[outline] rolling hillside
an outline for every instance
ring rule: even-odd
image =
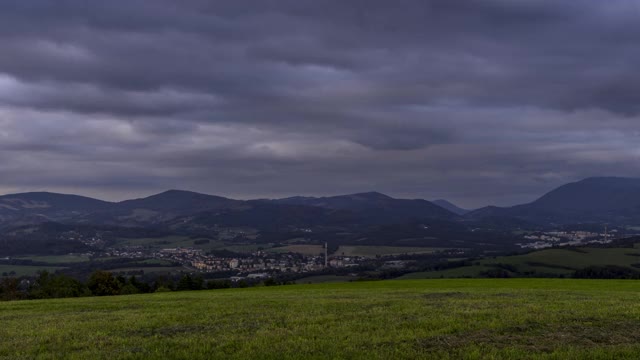
[[[328,197],[297,197],[275,200],[276,203],[291,204],[311,206],[337,210],[345,210],[354,212],[372,222],[380,222],[385,223],[410,220],[430,218],[445,219],[455,219],[457,215],[443,208],[428,201],[420,199],[396,199],[380,193],[374,192]]]
[[[587,179],[559,187],[530,203],[506,208],[486,207],[469,212],[443,200],[438,200],[439,204],[419,199],[396,199],[380,193],[372,192],[326,197],[295,197],[273,200],[244,201],[186,191],[172,190],[144,198],[113,203],[80,196],[49,193],[28,193],[0,196],[0,226],[11,226],[50,221],[137,226],[157,225],[178,218],[192,216],[199,219],[207,217],[212,221],[217,217],[228,223],[240,223],[250,226],[254,219],[257,224],[266,222],[265,215],[269,211],[274,214],[272,220],[279,223],[283,222],[282,215],[290,212],[291,206],[296,206],[301,215],[291,217],[291,226],[311,226],[315,223],[344,222],[375,224],[403,223],[428,219],[458,221],[462,219],[505,228],[522,226],[598,222],[635,225],[640,223],[640,179],[603,177]],[[310,219],[319,214],[318,208],[332,211],[323,211],[317,220],[301,221],[306,218]]]
[[[291,226],[312,226],[316,223],[336,222],[340,226],[346,221],[358,223],[383,223],[404,222],[423,218],[453,219],[456,215],[425,200],[414,200],[396,199],[377,193],[366,193],[323,198],[294,198],[271,201],[260,200],[244,201],[186,191],[172,190],[144,198],[113,203],[79,196],[48,193],[29,193],[0,196],[0,225],[12,226],[51,221],[132,226],[142,226],[155,225],[181,217],[193,216],[201,220],[207,216],[211,222],[218,218],[223,223],[241,223],[248,226],[262,227],[265,221],[274,221],[280,224],[287,221],[285,214],[289,216]],[[270,213],[270,218],[264,218]]]
[[[446,200],[442,199],[437,199],[439,200],[433,200],[432,203],[460,216],[465,215],[465,214],[470,212],[472,210],[469,210],[461,208],[454,204]]]
[[[468,261],[465,265],[445,270],[411,273],[401,276],[402,279],[479,277],[491,277],[495,276],[514,277],[571,277],[578,271],[588,268],[604,268],[611,267],[620,271],[631,274],[637,273],[640,277],[640,238],[631,238],[622,241],[619,245],[612,244],[598,247],[575,247],[555,248],[533,251],[525,254],[509,256],[488,257],[483,259]]]
[[[598,177],[567,184],[553,190],[531,203],[506,208],[494,207],[485,207],[466,214],[466,218],[480,220],[490,217],[514,218],[541,224],[560,223],[601,222],[609,222],[619,224],[631,224],[640,223],[640,179],[630,178]]]
[[[91,198],[74,195],[60,194],[44,192],[27,193],[15,194],[0,196],[0,226],[5,225],[10,225],[14,226],[24,224],[54,220],[61,221],[70,220],[89,213],[100,211],[112,205],[111,203]]]

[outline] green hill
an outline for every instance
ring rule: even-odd
[[[531,203],[504,208],[491,206],[479,209],[465,214],[468,219],[481,219],[489,217],[514,218],[540,224],[560,224],[592,223],[599,224],[607,222],[615,224],[628,225],[640,222],[640,179],[636,178],[606,177],[593,177],[561,186],[549,192]]]
[[[527,276],[532,277],[545,277],[549,276],[560,277],[573,275],[575,271],[590,267],[615,266],[629,269],[631,271],[640,271],[640,248],[623,247],[607,248],[584,247],[582,248],[567,248],[547,249],[535,251],[522,255],[494,257],[473,261],[467,266],[437,271],[411,273],[404,275],[400,279],[413,279],[475,277],[483,277],[486,272],[497,269],[505,270],[508,276],[517,277]]]
[[[555,359],[578,358],[603,359],[634,359],[640,357],[640,311],[636,281],[539,279],[448,280],[388,281],[270,287],[109,297],[10,302],[0,303],[0,337],[0,358],[13,359],[387,359]]]

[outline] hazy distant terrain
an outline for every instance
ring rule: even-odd
[[[132,273],[158,273],[194,270],[192,263],[223,261],[227,263],[234,258],[258,258],[267,254],[280,263],[290,253],[304,258],[287,260],[281,270],[295,268],[294,272],[303,273],[302,267],[313,262],[320,267],[324,266],[324,245],[328,246],[327,255],[335,259],[334,267],[358,267],[369,276],[383,276],[371,269],[390,270],[384,261],[403,260],[401,267],[407,271],[433,270],[436,262],[443,262],[556,246],[586,246],[590,243],[605,243],[637,234],[640,230],[640,180],[628,178],[589,178],[551,191],[532,203],[506,208],[488,207],[467,212],[448,202],[400,199],[374,192],[327,197],[291,197],[282,199],[240,200],[185,191],[172,190],[145,198],[116,202],[108,202],[79,196],[49,193],[27,193],[0,196],[0,255],[1,274],[33,275],[40,269],[60,270],[80,274],[103,268]],[[501,270],[509,276],[566,276],[582,267],[559,263],[532,260],[519,265],[506,258],[504,263],[487,261],[450,270],[442,269],[424,276],[486,276]],[[164,250],[174,248],[190,254],[186,257],[170,254]],[[144,263],[158,258],[169,260],[163,265]],[[625,258],[623,266],[630,266],[630,258]],[[225,268],[224,275],[229,276],[230,268]]]
[[[601,177],[585,179],[581,181],[564,185],[546,194],[532,203],[505,208],[491,207],[480,208],[465,215],[468,219],[479,219],[490,217],[516,218],[544,225],[564,223],[601,223],[624,224],[630,225],[640,223],[640,179],[630,178]]]

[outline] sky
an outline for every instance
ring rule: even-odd
[[[170,189],[183,189],[243,199],[379,191],[400,198],[448,199],[461,206],[510,205],[531,201],[559,185],[591,176],[640,176],[640,2],[633,0],[433,0],[231,0],[227,1],[171,0],[3,0],[0,9],[0,193],[50,191],[80,194],[110,200],[144,196]]]

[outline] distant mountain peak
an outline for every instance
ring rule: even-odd
[[[165,191],[142,198],[130,200],[125,200],[124,202],[138,201],[156,199],[170,199],[191,200],[196,198],[209,199],[228,199],[220,196],[206,194],[187,190],[174,189],[170,189]]]
[[[635,223],[640,220],[640,178],[611,177],[591,177],[557,187],[530,203],[504,208],[482,208],[467,215],[471,217],[480,218],[490,215],[494,216],[513,217],[544,224],[549,223],[577,223],[598,222]]]
[[[286,202],[291,201],[302,201],[318,199],[316,197],[302,196],[292,196],[286,198],[276,199],[276,201]]]
[[[590,177],[577,181],[578,182],[592,182],[611,181],[637,181],[640,179],[636,178],[627,177],[611,176],[598,176],[596,177]]]
[[[207,194],[204,194],[187,190],[175,189],[171,189],[164,191],[154,195],[169,195],[186,194],[190,194],[205,195]]]
[[[158,194],[171,193],[194,193],[191,191],[179,189],[170,189],[160,193]]]
[[[162,201],[176,201],[185,202],[201,200],[221,200],[236,201],[224,197],[200,193],[191,191],[174,189],[169,190],[142,198],[122,201],[120,204],[129,203],[139,202]]]
[[[393,199],[393,198],[387,195],[374,191],[370,191],[372,192],[354,193],[356,194],[345,195],[354,198],[360,198],[370,200],[386,200]]]
[[[446,200],[442,199],[432,200],[431,202],[437,205],[458,215],[463,215],[469,212],[471,211],[466,209],[461,208],[454,204]]]

